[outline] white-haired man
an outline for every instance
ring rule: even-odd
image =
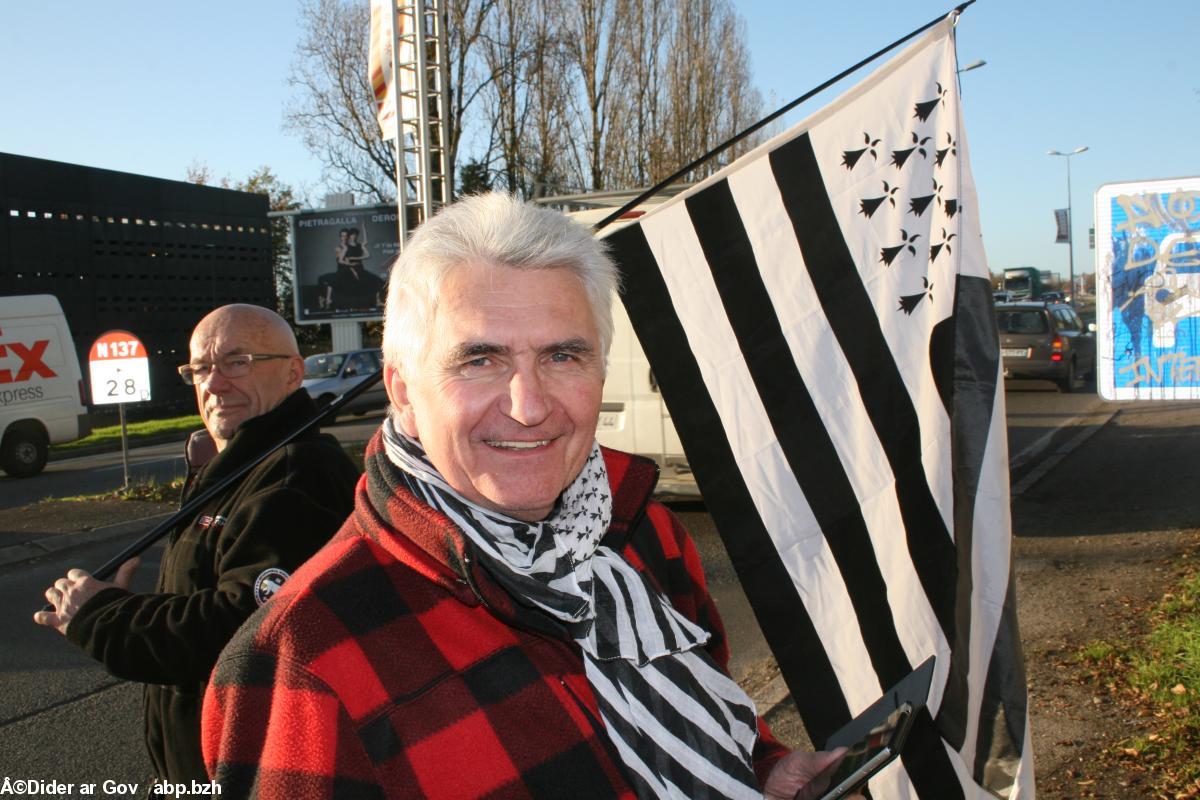
[[[726,673],[727,645],[691,539],[669,510],[650,499],[658,468],[649,461],[598,447],[595,436],[612,322],[616,269],[587,230],[557,214],[501,195],[483,195],[450,206],[418,230],[391,273],[384,338],[385,376],[392,412],[370,447],[354,513],[336,537],[235,637],[217,664],[205,703],[202,741],[211,775],[231,794],[266,798],[707,797],[802,797],[818,788],[811,778],[837,760],[840,754],[786,754],[758,718],[751,702]]]
[[[144,701],[146,746],[158,779],[175,785],[208,782],[200,747],[200,707],[206,681],[220,651],[241,624],[279,588],[292,572],[329,539],[350,512],[358,471],[333,437],[313,429],[274,453],[176,527],[167,540],[155,593],[128,592],[136,559],[121,566],[113,582],[100,581],[81,569],[72,569],[45,592],[55,610],[35,613],[36,622],[53,627],[120,678],[145,683]],[[216,453],[186,484],[182,502],[195,497],[274,445],[314,416],[318,409],[302,387],[303,365],[291,327],[272,310],[236,303],[215,309],[200,321],[191,338],[189,363],[178,368],[185,383],[194,385],[199,411]]]

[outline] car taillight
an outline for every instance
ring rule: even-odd
[[[77,381],[80,400],[81,405],[87,406],[88,402],[88,398],[86,392],[84,383],[82,379],[80,379]]]
[[[1049,360],[1057,362],[1062,360],[1063,356],[1062,350],[1063,348],[1063,339],[1059,336],[1055,336],[1051,344],[1052,351]]]

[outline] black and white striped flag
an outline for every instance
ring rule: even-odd
[[[938,656],[934,688],[901,760],[872,780],[872,793],[880,798],[1034,797],[1024,678],[1011,569],[1006,431],[997,334],[957,91],[953,19],[947,19],[836,101],[687,192],[607,236],[624,274],[624,300],[704,495],[814,742],[819,743],[932,653]]]

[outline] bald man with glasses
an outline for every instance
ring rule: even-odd
[[[116,677],[144,683],[146,745],[158,779],[173,783],[208,782],[200,751],[200,704],[210,672],[222,648],[246,618],[271,597],[287,578],[328,540],[351,511],[358,471],[333,437],[312,429],[269,457],[179,525],[169,537],[154,593],[128,592],[137,559],[122,565],[112,583],[97,580],[81,569],[72,569],[44,593],[55,610],[35,613],[35,621],[58,630]],[[185,503],[260,454],[317,413],[316,405],[301,387],[303,365],[293,332],[284,319],[265,307],[228,304],[208,314],[192,333],[189,362],[177,368],[183,381],[195,388],[198,407],[215,455],[190,476],[182,497]]]

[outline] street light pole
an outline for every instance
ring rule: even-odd
[[[1076,296],[1074,276],[1073,253],[1073,220],[1071,186],[1071,157],[1089,150],[1088,146],[1081,146],[1066,154],[1056,150],[1049,150],[1047,154],[1053,156],[1061,156],[1066,158],[1067,169],[1068,221],[1067,229],[1068,235],[1069,263],[1069,280],[1070,302],[1071,307],[1076,308]]]

